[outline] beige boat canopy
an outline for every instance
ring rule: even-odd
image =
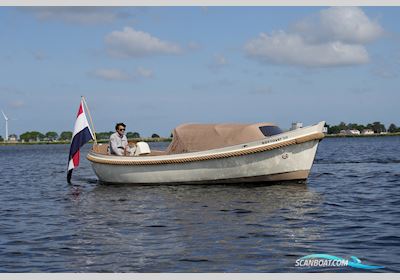
[[[278,134],[282,132],[277,126],[271,123],[258,123],[254,124],[184,124],[175,128],[173,132],[173,139],[166,151],[167,154],[177,154],[182,153],[202,151],[236,145],[259,140],[266,138],[266,137]]]

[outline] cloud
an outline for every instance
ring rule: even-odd
[[[377,61],[378,62],[373,65],[372,71],[371,69],[372,74],[378,77],[386,79],[394,79],[398,77],[400,72],[399,65],[394,61],[392,61],[388,58],[383,57],[379,57]]]
[[[192,41],[188,43],[187,48],[188,49],[193,51],[200,50],[202,47],[199,43]]]
[[[0,92],[1,102],[0,106],[2,106],[1,110],[2,108],[6,113],[10,111],[10,109],[19,109],[25,106],[26,104],[25,100],[29,95],[27,93],[16,88],[13,88],[0,86]]]
[[[214,64],[217,66],[224,66],[228,64],[228,62],[224,55],[218,54],[216,55],[214,55]]]
[[[201,83],[196,83],[192,84],[192,89],[196,91],[206,91],[229,87],[233,86],[235,83],[235,81],[226,79],[221,79],[219,80],[212,81]]]
[[[270,95],[274,93],[274,92],[271,87],[267,86],[265,87],[260,87],[250,90],[249,93],[253,95]]]
[[[99,78],[105,80],[115,81],[119,81],[130,80],[131,78],[129,74],[121,70],[117,69],[98,69],[91,73],[94,77]]]
[[[387,68],[381,67],[377,67],[372,70],[372,72],[373,74],[381,78],[389,79],[393,79],[398,77],[398,73],[394,70],[390,68],[389,69]]]
[[[360,64],[366,63],[370,60],[368,54],[364,46],[360,45],[351,45],[336,41],[318,44],[310,44],[305,41],[304,38],[297,34],[289,34],[283,31],[279,31],[269,35],[261,33],[258,38],[254,39],[246,44],[245,49],[246,53],[250,57],[266,63],[281,64],[298,65],[312,67],[321,67]]]
[[[136,70],[136,72],[135,76],[137,77],[148,78],[152,78],[153,76],[153,71],[142,67],[138,67]]]
[[[350,92],[354,94],[362,94],[369,93],[373,92],[373,88],[371,87],[363,86],[359,86],[361,87],[357,87],[349,88],[349,92]]]
[[[0,92],[3,96],[3,94],[6,96],[12,96],[16,95],[21,96],[25,96],[26,94],[26,93],[18,89],[14,88],[0,86]]]
[[[48,58],[47,55],[40,51],[34,51],[32,54],[35,59],[35,60],[42,61],[47,59]]]
[[[25,106],[25,102],[22,100],[12,100],[11,102],[10,100],[9,106],[14,109],[18,109],[23,107]]]
[[[370,73],[375,76],[379,78],[388,79],[397,79],[400,75],[400,52],[396,52],[379,53],[375,53],[372,57],[373,64],[371,64]]]
[[[309,41],[314,42],[323,42],[336,40],[351,44],[365,44],[373,41],[383,35],[384,31],[378,22],[369,19],[361,9],[356,7],[333,7],[321,11],[318,15],[298,22],[293,25],[292,30],[300,34]]]
[[[103,80],[110,81],[132,81],[142,79],[146,79],[153,78],[154,75],[152,70],[144,68],[145,67],[138,67],[134,73],[130,73],[119,69],[114,68],[110,68],[106,69],[107,68],[98,69],[89,73],[89,75]]]
[[[126,27],[121,31],[114,31],[105,37],[105,40],[109,54],[113,56],[120,57],[141,57],[155,55],[159,55],[178,54],[182,52],[182,50],[180,46],[176,44],[160,40],[159,38],[155,37],[148,33],[142,31],[138,31],[130,27]]]
[[[50,21],[48,20],[57,21],[62,21],[70,23],[85,24],[98,24],[111,23],[119,19],[129,18],[129,14],[116,11],[116,10],[111,8],[97,7],[35,7],[31,8],[21,8],[21,10],[28,11],[32,12],[37,19],[43,21]]]
[[[212,62],[207,66],[211,69],[214,70],[218,70],[228,65],[229,63],[225,56],[221,54],[214,54]]]
[[[275,31],[270,34],[262,33],[257,37],[247,42],[244,47],[244,51],[248,57],[265,63],[293,65],[312,67],[329,67],[361,64],[368,63],[370,60],[365,44],[372,42],[382,36],[384,32],[383,28],[375,21],[370,20],[360,8],[352,7],[335,7],[322,10],[317,14],[293,24],[288,31]]]

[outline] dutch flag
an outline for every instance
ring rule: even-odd
[[[85,112],[84,100],[82,97],[80,104],[75,125],[71,143],[68,164],[68,168],[67,181],[70,185],[71,181],[72,171],[79,165],[80,153],[80,148],[89,141],[94,139],[93,134],[90,128]]]

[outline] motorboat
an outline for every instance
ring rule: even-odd
[[[167,149],[163,151],[150,150],[146,143],[140,142],[133,145],[136,149],[133,156],[122,156],[110,155],[108,151],[108,144],[94,144],[87,156],[92,165],[94,171],[101,182],[115,184],[216,184],[291,181],[304,181],[308,178],[316,153],[319,142],[324,136],[323,129],[326,122],[322,121],[317,124],[283,132],[279,127],[272,123],[240,124],[183,124],[174,129],[172,140]]]

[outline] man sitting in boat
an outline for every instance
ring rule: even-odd
[[[111,135],[110,138],[110,145],[109,143],[110,154],[115,155],[124,156],[131,155],[134,151],[129,147],[127,138],[125,134],[126,126],[124,123],[117,123],[115,127],[116,131],[116,132]]]

